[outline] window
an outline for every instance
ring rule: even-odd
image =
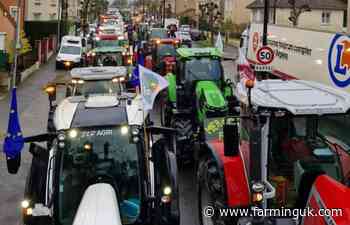
[[[9,8],[10,14],[16,21],[17,18],[17,13],[18,9],[17,6],[11,6]]]
[[[330,24],[330,17],[331,13],[326,11],[322,12],[322,16],[321,20],[322,18],[321,24],[326,24],[324,25]]]
[[[39,20],[41,16],[41,13],[37,12],[32,14],[34,15],[34,18],[35,20]]]
[[[254,10],[253,13],[253,22],[257,23],[261,23],[263,21],[262,10],[258,9],[256,10]]]

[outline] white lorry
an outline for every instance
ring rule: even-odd
[[[340,89],[350,92],[350,38],[344,34],[340,34],[327,32],[315,31],[297,28],[285,27],[274,25],[268,25],[268,46],[271,47],[275,54],[274,60],[271,64],[273,69],[272,74],[283,79],[299,79],[316,81]],[[242,34],[241,45],[248,60],[251,64],[258,64],[257,54],[259,49],[262,45],[262,38],[263,24],[252,24]]]
[[[175,18],[166,18],[164,21],[164,28],[168,28],[169,25],[176,25],[177,28],[179,28],[179,20]]]

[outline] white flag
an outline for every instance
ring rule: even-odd
[[[224,49],[222,38],[221,35],[220,31],[217,36],[216,43],[215,42],[215,47],[218,48],[222,53]]]
[[[140,65],[139,66],[139,75],[141,90],[141,94],[143,102],[144,110],[151,110],[153,107],[154,101],[159,92],[168,86],[168,81],[160,75]]]

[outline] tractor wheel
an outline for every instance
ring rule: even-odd
[[[192,122],[190,119],[182,118],[176,118],[172,121],[171,125],[171,127],[175,128],[178,133],[177,132],[176,143],[176,156],[178,160],[180,167],[185,162],[192,159],[193,157],[193,150],[194,146],[193,135],[193,129]]]
[[[203,159],[199,162],[197,173],[197,193],[198,205],[199,225],[215,225],[236,224],[237,220],[232,221],[232,219],[225,217],[220,217],[219,210],[225,207],[226,198],[225,196],[224,185],[219,173],[219,169],[217,163],[212,159],[207,157]]]

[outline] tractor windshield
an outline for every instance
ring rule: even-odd
[[[101,40],[97,42],[96,45],[98,47],[118,47],[119,45],[119,44],[118,40]]]
[[[119,205],[121,217],[123,224],[130,224],[136,221],[140,212],[140,194],[139,154],[138,147],[135,143],[130,143],[129,126],[120,126],[118,127],[103,127],[88,129],[72,129],[67,132],[65,144],[65,148],[62,154],[59,178],[59,189],[58,198],[59,216],[60,224],[65,225],[71,225],[85,191],[90,185],[97,183],[108,183],[112,185],[115,190]]]
[[[161,58],[167,56],[171,56],[175,57],[176,53],[176,51],[174,45],[170,44],[160,44],[159,46],[158,44],[157,52],[159,56],[159,58]]]
[[[350,155],[350,138],[348,132],[350,129],[350,114],[345,114],[347,115],[336,115],[324,116],[323,119],[319,121],[318,129],[318,133],[319,133],[330,140],[332,143],[332,141],[343,147]]]
[[[165,29],[152,29],[150,35],[150,37],[151,39],[158,38],[162,39],[167,38],[167,33]]]
[[[222,71],[221,65],[219,60],[208,58],[193,58],[193,59],[186,61],[185,70],[185,79],[189,82],[201,80],[209,80],[218,81],[221,79]]]
[[[112,94],[116,94],[120,93],[123,89],[122,83],[114,83],[110,80],[87,80],[89,81],[84,81],[84,83],[82,84],[78,84],[75,86],[73,96],[78,96],[82,95],[84,96],[95,95]]]
[[[280,176],[287,180],[292,186],[288,189],[298,191],[305,189],[298,189],[305,184],[302,179],[305,173],[312,171],[321,171],[338,181],[349,180],[350,176],[350,147],[350,138],[348,134],[350,127],[350,115],[343,115],[309,116],[287,116],[275,117],[271,119],[270,132],[270,168],[271,180],[275,180],[276,177]],[[283,199],[277,199],[277,201],[283,201],[285,206],[291,207],[291,202],[288,202],[288,198]],[[248,127],[249,123],[242,123],[242,128]],[[297,193],[302,195],[305,193]],[[249,134],[245,132],[240,132],[242,133]]]

